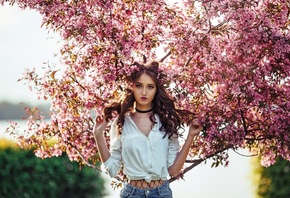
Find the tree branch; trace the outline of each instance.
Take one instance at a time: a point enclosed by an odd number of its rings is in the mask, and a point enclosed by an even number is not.
[[[145,55],[143,53],[142,57],[143,55],[143,63],[146,64],[147,63],[147,59]]]
[[[82,154],[78,151],[78,149],[71,144],[70,145],[78,154],[81,158],[84,163],[88,166],[92,168],[101,172],[103,172],[100,167],[96,166],[92,164],[87,161],[86,160]],[[122,178],[121,177],[117,175],[118,176],[113,177],[119,181],[122,181]]]
[[[246,157],[251,157],[258,156],[256,154],[248,155],[242,154],[238,152],[234,149],[233,150],[234,152],[241,156]]]
[[[184,66],[185,67],[187,67],[192,59],[192,57],[190,57]]]
[[[171,52],[168,52],[162,59],[161,58],[159,62],[163,62],[167,57],[171,55]]]
[[[77,148],[71,144],[70,145],[78,154],[81,158],[84,163],[88,166],[92,168],[102,172],[101,168],[92,164],[87,161],[86,160],[83,155],[79,152]]]
[[[244,113],[241,109],[240,111],[243,124],[244,132],[245,130],[246,136],[248,134],[248,130],[246,124],[245,115],[244,117]]]
[[[188,162],[193,163],[193,164],[185,168],[182,172],[178,174],[179,175],[175,177],[171,177],[169,180],[170,183],[180,178],[183,178],[183,175],[198,165],[202,162],[218,154],[219,153],[220,153],[233,147],[230,146],[228,147],[227,147],[221,150],[214,152],[214,153],[209,155],[202,159],[190,160],[185,161]]]

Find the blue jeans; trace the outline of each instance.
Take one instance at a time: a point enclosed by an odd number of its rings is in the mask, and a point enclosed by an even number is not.
[[[120,194],[120,198],[172,198],[172,192],[169,186],[169,182],[167,181],[166,181],[160,186],[155,188],[151,188],[143,189],[135,187],[127,183],[126,183],[124,187],[121,191]]]

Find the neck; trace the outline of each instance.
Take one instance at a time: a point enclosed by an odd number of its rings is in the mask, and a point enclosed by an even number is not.
[[[153,109],[152,108],[148,110],[140,110],[136,108],[135,107],[136,112],[141,113],[147,113],[152,111]]]

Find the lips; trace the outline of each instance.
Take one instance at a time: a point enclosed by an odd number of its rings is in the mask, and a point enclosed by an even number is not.
[[[147,98],[145,97],[141,97],[141,100],[147,100]]]

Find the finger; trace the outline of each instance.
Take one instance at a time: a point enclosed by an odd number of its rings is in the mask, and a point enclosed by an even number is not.
[[[202,126],[198,125],[192,125],[192,128],[194,129],[198,129]]]
[[[95,122],[99,122],[103,120],[103,117],[101,116],[97,116],[95,120],[97,121]]]
[[[199,123],[198,119],[194,119],[192,122],[192,125],[199,125]]]

